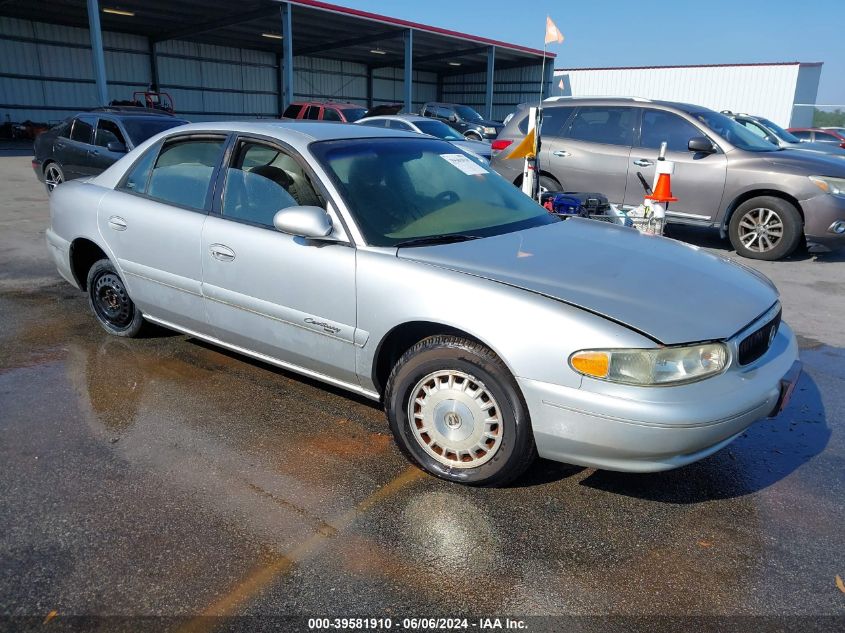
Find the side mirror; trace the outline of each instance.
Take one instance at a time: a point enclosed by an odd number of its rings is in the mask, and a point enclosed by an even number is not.
[[[127,148],[125,144],[117,141],[112,141],[107,144],[107,150],[111,152],[120,153],[127,153]]]
[[[764,137],[766,141],[774,145],[779,145],[779,142],[777,138],[776,138],[772,135],[767,135]]]
[[[455,114],[451,114],[448,120],[451,122],[457,122],[458,120],[458,116]]]
[[[688,149],[690,152],[711,154],[718,150],[711,140],[706,137],[702,136],[700,137],[694,137],[689,140]]]
[[[323,208],[315,206],[293,206],[282,209],[275,214],[273,221],[275,227],[278,231],[288,234],[309,239],[325,239],[329,238],[333,228],[331,218]]]

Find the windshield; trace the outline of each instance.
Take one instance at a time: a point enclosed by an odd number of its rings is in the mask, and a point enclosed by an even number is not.
[[[450,141],[465,140],[461,134],[449,126],[442,122],[437,120],[426,120],[424,121],[415,121],[414,124],[421,132],[441,139]]]
[[[776,136],[789,143],[799,143],[800,140],[789,132],[771,121],[764,118],[757,119],[765,126],[775,133]]]
[[[455,107],[455,110],[458,114],[461,119],[467,121],[479,121],[483,120],[483,117],[471,107],[459,105]]]
[[[728,142],[740,149],[755,152],[761,152],[780,151],[777,147],[773,145],[731,118],[717,112],[708,110],[696,111],[689,114],[708,127]]]
[[[364,117],[367,111],[366,109],[362,108],[344,108],[343,113],[348,123],[349,122],[354,122]]]
[[[149,138],[163,131],[188,123],[188,121],[174,118],[128,118],[122,118],[122,123],[134,146],[137,146]]]
[[[555,222],[559,220],[478,160],[445,141],[421,138],[402,138],[352,139],[312,143],[311,150],[333,179],[368,243],[377,246],[391,246],[405,241],[448,235],[491,236]]]

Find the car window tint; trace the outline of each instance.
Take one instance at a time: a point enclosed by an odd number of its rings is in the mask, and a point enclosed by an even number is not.
[[[187,120],[161,116],[163,117],[126,117],[121,121],[128,135],[135,146],[139,145],[151,137],[159,133],[172,128],[187,124]]]
[[[702,132],[695,126],[673,113],[648,109],[643,112],[640,147],[658,149],[663,141],[667,142],[669,151],[688,151],[689,139],[696,137],[704,136]]]
[[[826,143],[838,144],[842,142],[835,135],[827,133],[816,131],[815,134],[815,142]]]
[[[812,133],[808,131],[794,131],[791,133],[802,141],[810,141],[812,137],[811,136]]]
[[[126,144],[122,132],[116,123],[110,120],[101,118],[98,122],[95,137],[95,145],[105,147],[110,143],[115,142]]]
[[[303,104],[290,104],[285,110],[282,117],[291,118],[297,118],[303,107]]]
[[[401,121],[397,120],[388,120],[388,127],[391,129],[410,131],[411,127],[405,123]]]
[[[120,189],[131,192],[145,194],[147,189],[150,174],[159,149],[158,144],[146,151],[142,157],[135,162],[124,179]]]
[[[306,114],[306,118],[310,120],[319,120],[320,114],[320,106],[309,106]]]
[[[53,128],[59,137],[69,138],[72,127],[72,120],[66,120],[61,123]]]
[[[451,109],[441,106],[437,106],[435,112],[435,116],[439,118],[449,119],[449,118],[453,113]]]
[[[373,127],[377,127],[384,128],[387,122],[383,119],[363,119],[360,124],[369,126]]]
[[[632,108],[618,107],[580,107],[568,127],[565,137],[576,140],[615,145],[632,145],[635,112]]]
[[[324,206],[317,195],[307,176],[296,161],[289,155],[273,147],[253,142],[241,141],[227,171],[222,213],[225,218],[243,221],[273,229],[273,218],[279,210],[295,205]]]
[[[323,113],[323,120],[328,121],[335,121],[339,122],[342,121],[341,117],[338,111],[333,108],[324,108]]]
[[[560,136],[564,125],[568,120],[574,109],[573,107],[554,107],[543,109],[543,113],[541,126],[542,136]],[[528,119],[527,115],[523,123],[526,129],[524,133],[527,133]],[[523,124],[521,121],[520,130]]]
[[[173,204],[199,210],[204,209],[212,177],[220,157],[225,139],[193,139],[174,142],[164,146],[152,171],[147,193],[152,197]]]
[[[77,141],[83,143],[90,144],[92,139],[93,131],[93,120],[90,121],[80,118],[75,119],[71,133],[71,140]]]

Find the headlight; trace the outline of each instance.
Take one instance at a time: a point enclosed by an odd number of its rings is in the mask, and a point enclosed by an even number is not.
[[[845,179],[820,176],[809,176],[810,180],[823,191],[830,194],[835,195],[845,196]]]
[[[578,373],[607,381],[632,385],[651,386],[677,384],[698,381],[721,372],[727,366],[728,356],[726,347],[720,343],[709,343],[688,346],[647,349],[624,349],[584,350],[576,352],[569,357],[569,364]]]
[[[495,134],[496,132],[496,128],[492,127],[484,127],[484,133],[487,134]]]

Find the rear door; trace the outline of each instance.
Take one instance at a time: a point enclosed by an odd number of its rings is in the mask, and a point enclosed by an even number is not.
[[[664,141],[668,143],[666,158],[676,164],[671,179],[672,194],[679,200],[670,204],[666,215],[677,220],[696,222],[709,221],[717,215],[725,187],[727,163],[726,155],[721,150],[711,154],[689,152],[688,148],[689,140],[694,137],[708,136],[705,131],[675,113],[648,108],[643,108],[638,141],[632,151],[625,205],[636,206],[642,202],[645,192],[637,176],[638,172],[642,174],[648,184],[653,185],[660,145]]]
[[[97,122],[94,140],[94,146],[89,156],[89,168],[93,174],[99,174],[115,162],[125,155],[126,152],[119,152],[108,149],[109,143],[120,143],[126,148],[127,142],[122,131],[115,121],[104,117],[100,117]]]
[[[96,117],[89,115],[79,115],[74,119],[70,134],[68,139],[61,138],[57,139],[55,156],[65,172],[66,179],[71,179],[94,175],[93,171],[90,166],[90,155],[94,148],[93,143],[94,127],[96,123]]]
[[[219,134],[194,134],[169,138],[166,143],[153,146],[137,160],[115,190],[108,193],[99,205],[98,220],[100,231],[116,258],[133,301],[147,314],[186,329],[203,333],[208,330],[204,301],[201,294],[202,272],[202,255],[201,250],[202,228],[211,205],[212,184],[218,171],[227,137]]]
[[[573,191],[602,193],[613,203],[622,203],[625,197],[629,162],[636,120],[636,110],[630,107],[618,106],[582,106],[565,122],[563,112],[556,121],[546,113],[543,128],[540,169],[550,171],[566,190]],[[552,133],[557,124],[562,124],[562,129]]]

